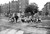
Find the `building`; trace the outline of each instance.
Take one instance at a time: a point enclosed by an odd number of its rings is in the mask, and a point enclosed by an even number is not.
[[[25,12],[23,11],[25,11],[25,7],[29,5],[29,0],[18,0],[19,4],[19,11]]]
[[[7,4],[6,3],[3,5],[2,6],[2,11],[7,13],[7,12],[11,11],[9,12],[18,12],[19,10],[18,6],[19,7],[18,1],[12,1]]]
[[[42,8],[43,12],[43,13],[48,12],[49,12],[50,15],[50,2],[47,2],[44,6],[43,10]]]
[[[8,3],[10,4],[6,4],[6,2],[3,6],[2,4],[2,11],[5,12],[24,12],[25,11],[25,7],[29,4],[29,1],[27,0],[19,0],[15,1],[17,0],[13,0],[10,2]]]
[[[50,11],[50,2],[47,2],[44,6],[44,8],[47,10],[45,11]]]

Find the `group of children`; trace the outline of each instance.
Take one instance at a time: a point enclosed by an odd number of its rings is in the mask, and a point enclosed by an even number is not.
[[[39,19],[34,18],[34,20],[31,16],[27,17],[29,16],[25,17],[18,16],[18,14],[13,13],[13,15],[11,17],[12,20],[10,21],[14,22],[16,19],[16,24],[17,22],[21,22],[25,23],[26,21],[26,23],[35,22],[41,22],[41,19],[37,18]]]

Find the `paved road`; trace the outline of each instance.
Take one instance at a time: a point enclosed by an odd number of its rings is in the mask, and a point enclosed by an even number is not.
[[[29,34],[27,33],[36,34],[46,34],[47,31],[35,29],[31,30],[30,29],[28,30],[18,30],[18,31],[14,29],[7,29],[2,31],[1,30],[0,34],[24,34],[22,33]],[[29,32],[29,30],[30,30],[30,31]]]
[[[26,27],[26,25],[29,25],[24,23],[20,24],[22,23],[18,24],[20,23],[15,24],[11,24],[7,22],[9,21],[5,19],[1,19],[0,21],[1,21],[0,25],[3,29],[3,31],[0,32],[1,34],[7,32],[7,30],[11,30],[8,32],[9,34],[13,32],[14,33],[15,32],[17,31],[15,30],[19,30],[20,29],[27,33],[38,34],[46,34],[48,32],[44,29],[37,28],[31,27]],[[4,30],[4,26],[6,29]],[[14,30],[14,31],[13,31],[13,30]]]

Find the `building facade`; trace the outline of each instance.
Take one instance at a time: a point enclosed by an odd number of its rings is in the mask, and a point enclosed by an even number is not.
[[[24,12],[25,11],[25,7],[29,4],[29,1],[27,0],[19,0],[15,1],[17,0],[11,0],[13,1],[9,2],[9,4],[6,4],[2,5],[2,11],[5,12],[10,12],[8,11],[13,12]]]
[[[18,12],[19,10],[18,6],[19,7],[18,1],[12,1],[7,4],[2,5],[2,11],[7,13],[7,12],[11,11],[9,12]]]
[[[49,12],[49,16],[50,14],[50,2],[47,2],[44,6],[43,10],[42,8],[43,12],[43,13],[48,12]]]
[[[18,0],[19,4],[19,11],[24,12],[25,11],[25,7],[28,6],[29,2],[29,0]]]

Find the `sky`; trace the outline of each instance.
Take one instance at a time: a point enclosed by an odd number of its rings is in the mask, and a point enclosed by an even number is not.
[[[44,6],[46,3],[46,2],[50,2],[50,0],[29,0],[29,4],[32,3],[36,2],[34,3],[38,4],[39,10],[41,10]],[[8,3],[10,1],[11,2],[13,0],[0,0],[0,4]]]

